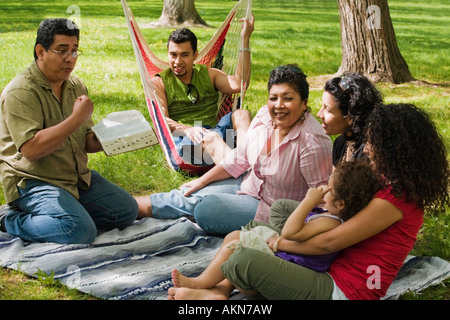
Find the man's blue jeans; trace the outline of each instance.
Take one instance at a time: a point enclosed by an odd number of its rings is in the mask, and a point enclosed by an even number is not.
[[[209,155],[204,155],[202,149],[201,144],[196,145],[186,136],[173,136],[174,142],[176,146],[178,153],[183,159],[189,163],[197,165],[212,165],[213,162]],[[212,128],[209,126],[202,126],[205,128],[216,132],[226,143],[231,149],[235,149],[235,134],[233,129],[232,116],[232,111],[221,118],[216,127]],[[185,147],[189,151],[185,155]]]
[[[105,179],[95,171],[92,170],[91,187],[87,190],[79,189],[79,200],[63,189],[38,180],[27,180],[26,189],[18,188],[21,196],[11,203],[20,209],[7,213],[5,220],[5,228],[8,233],[19,237],[26,241],[39,242],[53,242],[67,244],[82,243],[87,244],[93,242],[97,235],[97,229],[104,230],[116,228],[123,228],[131,224],[137,218],[138,210],[137,203],[133,197],[124,190]]]

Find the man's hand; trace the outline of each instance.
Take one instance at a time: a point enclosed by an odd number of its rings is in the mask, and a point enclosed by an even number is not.
[[[242,26],[241,38],[246,39],[248,40],[253,32],[254,30],[254,21],[255,21],[253,13],[252,13],[249,19],[244,18],[239,20],[240,22],[244,22],[243,27]]]
[[[81,95],[83,96],[78,97],[75,102],[73,108],[72,115],[77,118],[80,122],[80,125],[90,118],[92,114],[94,109],[94,105],[90,98],[85,95]]]
[[[192,141],[195,143],[193,144],[198,144],[202,142],[203,138],[203,137],[209,130],[205,128],[201,127],[188,127],[190,128],[186,128],[183,130],[185,135]]]

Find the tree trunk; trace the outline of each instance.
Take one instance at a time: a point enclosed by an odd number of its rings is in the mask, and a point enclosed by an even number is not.
[[[156,23],[152,24],[153,26],[164,27],[210,27],[199,15],[195,7],[194,0],[164,0],[164,3],[162,13],[159,19]]]
[[[380,82],[401,83],[415,80],[411,74],[406,63],[399,50],[390,16],[387,0],[363,0],[359,1],[349,0],[338,0],[341,29],[342,61],[338,74],[342,74],[350,71],[354,71],[364,75],[374,82]]]

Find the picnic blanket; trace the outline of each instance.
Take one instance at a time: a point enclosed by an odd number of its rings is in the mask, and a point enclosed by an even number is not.
[[[168,288],[173,285],[171,279],[171,272],[174,267],[191,277],[200,274],[209,263],[219,248],[224,239],[208,235],[194,223],[185,217],[175,220],[160,220],[146,217],[123,230],[116,229],[99,234],[95,242],[89,245],[64,245],[52,243],[29,243],[5,233],[0,233],[0,265],[20,271],[32,276],[44,272],[67,286],[103,299],[131,300],[144,299],[152,299],[159,300],[166,299]],[[439,283],[450,276],[450,263],[438,257],[425,257],[409,256],[403,267],[386,295],[385,299],[396,299],[408,290],[418,292],[431,285]],[[246,299],[245,295],[236,294],[233,299]]]

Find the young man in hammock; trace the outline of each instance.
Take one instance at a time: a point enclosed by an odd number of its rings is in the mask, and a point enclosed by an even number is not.
[[[217,123],[216,116],[218,108],[219,91],[226,95],[241,92],[241,81],[245,81],[247,85],[250,78],[250,67],[251,61],[249,43],[250,37],[254,29],[254,19],[253,14],[250,19],[243,19],[244,24],[241,34],[243,46],[240,50],[238,64],[234,75],[228,75],[217,68],[208,68],[204,65],[194,63],[198,57],[197,44],[197,38],[193,32],[185,28],[175,30],[169,37],[167,45],[168,49],[169,68],[153,77],[153,82],[163,110],[175,140],[179,154],[194,164],[207,164],[218,163],[230,149],[234,148],[235,134],[237,144],[245,139],[245,134],[251,121],[251,115],[249,111],[241,109],[237,109],[225,116]],[[199,150],[194,149],[194,145],[201,146],[200,153],[202,157],[198,157]]]

